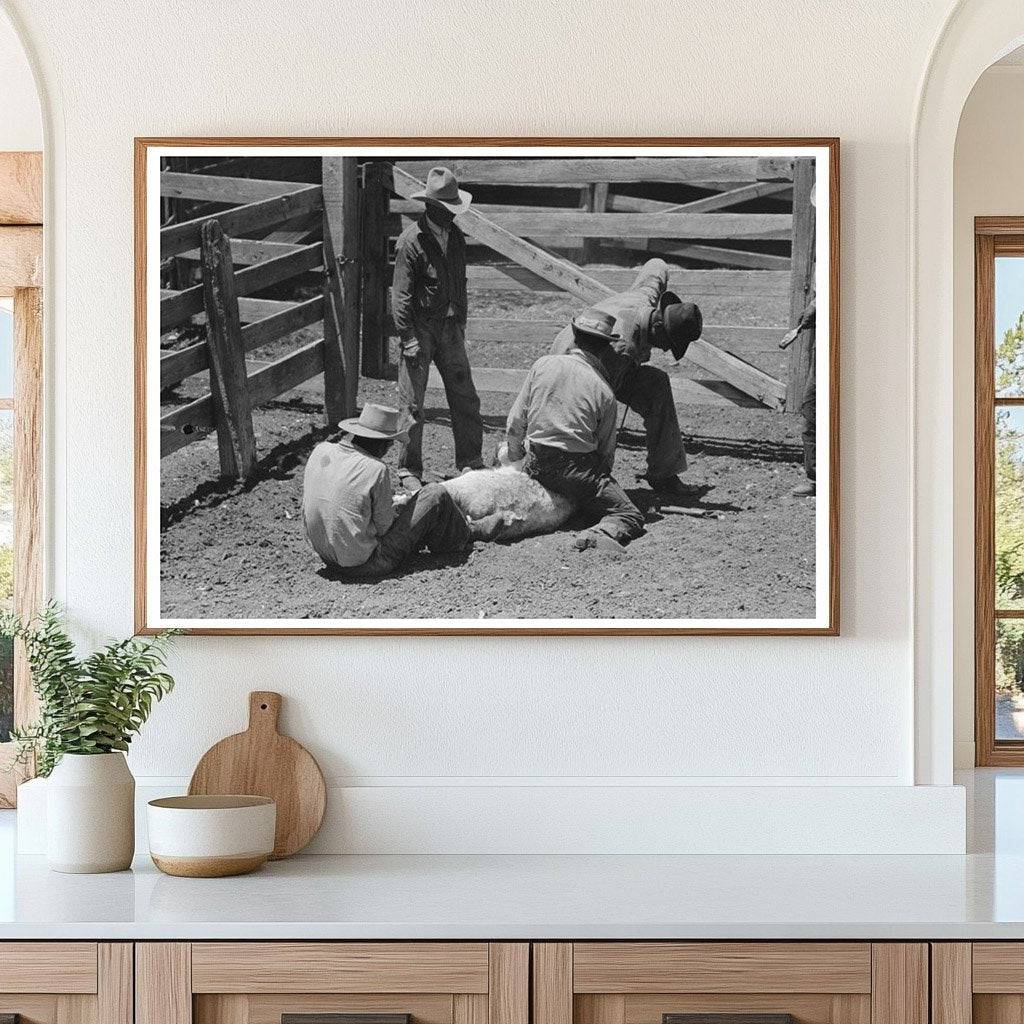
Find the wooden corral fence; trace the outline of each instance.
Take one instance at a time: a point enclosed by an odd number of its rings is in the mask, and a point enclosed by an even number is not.
[[[160,305],[160,335],[179,325],[205,317],[206,339],[160,355],[160,384],[162,392],[199,373],[209,372],[210,391],[161,416],[161,458],[216,430],[222,475],[241,479],[251,474],[257,458],[251,410],[323,373],[325,416],[333,423],[354,411],[358,378],[359,287],[358,266],[358,166],[355,158],[324,158],[321,185],[166,171],[161,172],[161,197],[232,206],[161,228],[161,260],[181,258],[201,264],[201,282],[177,291],[162,290]],[[318,321],[323,323],[323,338],[302,346],[250,373],[246,366],[246,354]],[[256,293],[319,269],[323,279],[321,293],[303,301],[282,301],[251,297]]]
[[[717,158],[443,160],[468,188],[504,192],[506,203],[478,202],[457,220],[470,242],[469,286],[471,294],[495,290],[564,291],[592,303],[629,286],[634,269],[583,269],[570,255],[584,263],[598,259],[601,252],[615,251],[634,267],[649,255],[713,265],[719,269],[674,269],[669,286],[689,301],[718,295],[783,300],[794,323],[806,304],[813,281],[814,220],[809,198],[814,179],[814,159],[727,157]],[[363,201],[362,373],[388,377],[388,339],[394,330],[387,312],[391,269],[389,242],[422,207],[408,196],[417,191],[434,161],[369,162],[365,167]],[[802,392],[808,353],[806,339],[792,350],[790,381],[779,380],[742,357],[745,353],[774,352],[785,328],[722,324],[706,323],[703,338],[691,345],[686,358],[708,376],[775,410],[795,410]],[[564,322],[471,316],[467,328],[468,341],[553,338]],[[713,193],[680,204],[618,193],[615,189],[640,183],[695,186]],[[732,208],[767,196],[781,200],[786,212],[734,212]],[[765,250],[761,242],[788,242],[788,256]],[[572,209],[551,204],[568,194],[577,201]],[[529,197],[513,201],[517,195],[540,197],[546,205],[532,205]]]
[[[493,291],[565,292],[588,304],[628,287],[638,264],[653,254],[692,266],[673,267],[669,286],[687,300],[740,298],[785,309],[790,325],[800,316],[814,286],[813,159],[718,158],[384,160],[329,157],[305,172],[316,184],[231,175],[264,172],[237,161],[218,161],[208,168],[161,171],[161,192],[166,222],[160,233],[161,255],[170,288],[160,294],[160,336],[184,325],[205,324],[205,338],[161,353],[160,390],[172,389],[199,374],[208,374],[209,390],[161,415],[162,457],[216,431],[222,475],[247,478],[257,461],[252,409],[300,386],[307,395],[322,373],[325,416],[329,424],[355,412],[359,376],[392,377],[390,295],[394,238],[423,207],[411,199],[435,162],[446,163],[480,199],[456,220],[469,239],[470,341],[551,342],[564,320],[473,316],[473,296]],[[811,352],[806,338],[791,347],[787,382],[753,365],[743,355],[774,351],[786,327],[706,322],[704,334],[685,355],[706,382],[723,382],[742,395],[772,409],[797,411]],[[266,365],[247,364],[247,355],[296,331],[322,322],[322,338],[295,348]],[[495,389],[516,390],[524,371],[474,366],[474,374],[497,382]],[[709,193],[681,202],[637,196],[637,183],[662,189]],[[298,302],[257,296],[288,282],[309,291],[312,281],[316,293]],[[761,200],[751,213],[734,208]],[[714,393],[695,386],[698,397]]]

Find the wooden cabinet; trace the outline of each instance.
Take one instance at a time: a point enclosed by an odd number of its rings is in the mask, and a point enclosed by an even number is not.
[[[668,1014],[736,1014],[736,1024],[755,1024],[761,1015],[791,1015],[796,1024],[928,1024],[928,947],[922,943],[645,942],[539,943],[533,946],[533,1024],[670,1024]],[[764,1024],[779,1024],[783,1018],[775,1017]]]
[[[931,947],[932,963],[932,1024],[1011,1024],[1024,1020],[1024,942],[977,942],[973,943],[933,943]]]
[[[285,1014],[296,1024],[295,1015],[353,1014],[362,1015],[409,1015],[410,1024],[529,1024],[529,946],[525,943],[446,942],[346,943],[290,942],[207,942],[201,943],[139,943],[136,948],[136,1024],[280,1024]]]
[[[133,946],[128,943],[61,942],[0,942],[0,1016],[15,1015],[22,1024],[132,1024]]]

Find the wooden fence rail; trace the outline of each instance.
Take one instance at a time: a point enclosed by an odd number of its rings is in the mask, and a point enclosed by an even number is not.
[[[161,195],[230,207],[219,211],[200,206],[201,215],[161,229],[161,258],[198,259],[202,274],[201,284],[161,294],[160,327],[162,334],[185,322],[206,324],[206,340],[161,354],[161,389],[172,387],[200,372],[209,371],[211,391],[161,416],[161,457],[216,431],[221,475],[244,479],[254,471],[257,455],[251,410],[323,373],[325,416],[333,423],[354,411],[358,378],[358,323],[357,216],[357,161],[347,158],[323,158],[323,185],[169,172],[161,173]],[[249,373],[246,355],[298,330],[322,322],[324,336]],[[320,269],[323,293],[304,301],[290,302],[254,297],[254,293]],[[321,221],[321,241],[305,242],[314,215]],[[266,239],[227,237],[270,231]]]

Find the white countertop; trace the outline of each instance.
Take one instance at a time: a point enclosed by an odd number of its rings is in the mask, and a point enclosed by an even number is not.
[[[133,871],[109,875],[61,875],[48,871],[42,856],[15,857],[13,812],[0,812],[0,939],[418,939],[1024,939],[1024,772],[974,772],[964,779],[969,791],[971,854],[960,856],[312,856],[270,864],[254,875],[231,879],[189,880],[163,876],[146,858],[138,857]]]
[[[218,880],[187,880],[164,876],[142,860],[132,872],[98,876],[59,875],[48,871],[42,858],[23,857],[0,883],[0,938],[189,939],[741,939],[883,938],[887,939],[1024,938],[1024,856],[973,855],[876,857],[534,856],[396,856],[302,857],[272,864],[252,876]]]

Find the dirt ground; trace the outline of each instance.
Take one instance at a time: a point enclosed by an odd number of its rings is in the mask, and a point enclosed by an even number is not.
[[[483,619],[494,618],[715,618],[808,617],[814,615],[815,500],[791,498],[789,491],[804,479],[799,418],[752,407],[680,406],[681,427],[691,463],[684,481],[707,490],[692,508],[702,516],[656,512],[651,491],[634,478],[645,469],[644,439],[638,418],[632,413],[620,434],[615,475],[648,516],[647,531],[620,556],[572,550],[572,522],[561,532],[508,544],[477,545],[463,558],[443,560],[423,554],[394,575],[376,582],[349,582],[333,577],[305,541],[301,518],[301,472],[312,446],[326,436],[321,407],[307,396],[292,396],[259,409],[254,416],[261,471],[247,486],[218,483],[216,440],[211,436],[164,459],[161,468],[161,615],[188,618],[411,618]],[[452,437],[443,393],[429,391],[424,450],[427,469],[438,476],[454,472]],[[499,445],[512,396],[482,392],[486,459]],[[363,380],[359,399],[395,403],[395,384]],[[489,352],[473,351],[475,365],[500,365]],[[514,365],[528,366],[530,353],[523,351]]]

